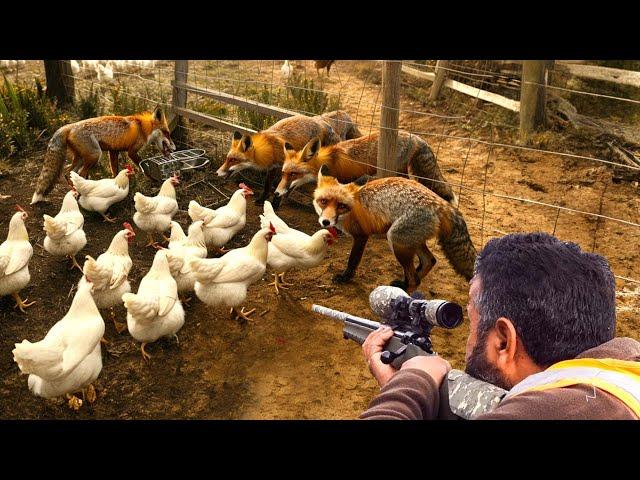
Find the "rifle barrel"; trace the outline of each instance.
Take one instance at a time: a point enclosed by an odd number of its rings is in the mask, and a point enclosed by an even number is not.
[[[374,330],[375,330],[382,324],[362,317],[355,316],[319,305],[313,304],[311,309],[315,312],[335,319],[344,322],[346,322],[358,325]]]

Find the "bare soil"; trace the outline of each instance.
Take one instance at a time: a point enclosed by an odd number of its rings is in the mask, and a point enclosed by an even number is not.
[[[71,301],[70,291],[81,275],[42,250],[42,214],[57,214],[65,188],[57,186],[50,202],[29,209],[28,229],[35,252],[30,264],[32,283],[21,293],[38,302],[23,314],[14,309],[11,297],[0,299],[0,418],[135,419],[348,419],[357,417],[377,391],[355,343],[343,340],[339,323],[309,312],[313,302],[369,318],[368,295],[373,288],[399,277],[402,272],[384,239],[371,239],[355,279],[347,285],[332,284],[331,277],[345,267],[351,242],[343,237],[331,247],[325,263],[316,268],[286,275],[296,285],[276,296],[269,274],[249,289],[247,308],[257,308],[253,323],[241,324],[229,317],[228,311],[209,308],[194,298],[187,308],[186,324],[178,334],[180,342],[162,340],[147,347],[152,362],[143,362],[138,344],[126,331],[119,335],[105,314],[107,346],[103,350],[104,368],[96,384],[99,401],[74,412],[62,403],[33,397],[11,356],[14,343],[27,339],[37,342],[65,313]],[[400,127],[420,133],[431,144],[447,180],[468,187],[459,190],[460,207],[478,250],[491,238],[515,231],[546,231],[606,256],[617,276],[640,279],[637,227],[587,216],[489,195],[507,195],[614,217],[634,223],[640,223],[638,187],[631,183],[614,183],[608,167],[590,161],[475,143],[467,137],[508,144],[515,143],[511,130],[479,126],[470,131],[463,122],[402,112]],[[363,82],[358,75],[359,62],[337,62],[323,88],[341,92],[343,107],[362,124],[377,125],[374,109],[379,85]],[[0,232],[4,238],[15,203],[29,205],[44,152],[36,152],[12,167],[0,180],[0,193],[13,195],[0,203]],[[181,210],[175,219],[187,227],[186,205],[193,197],[210,204],[225,200],[205,180],[229,196],[235,185],[219,181],[214,172],[228,146],[228,142],[207,149],[213,161],[209,169],[184,181],[177,195]],[[449,299],[466,306],[468,283],[452,271],[438,246],[429,242],[438,262],[420,289],[429,297]],[[638,285],[618,279],[618,335],[640,338]],[[457,368],[463,368],[468,322],[454,331],[433,331],[434,348]],[[308,196],[298,192],[277,213],[291,225],[310,234],[319,228]],[[78,256],[102,254],[119,227],[87,213],[85,223],[88,245]],[[154,250],[142,248],[146,240],[140,238],[130,251],[134,264],[130,277],[134,290],[151,264]],[[128,199],[113,208],[120,221],[132,221],[134,191],[152,194],[158,189],[139,175]],[[582,145],[558,134],[542,141],[537,147],[595,156]],[[244,246],[258,228],[260,208],[249,202],[246,227],[226,247]],[[443,101],[427,110],[416,99],[403,94],[402,108],[452,114]],[[190,123],[192,146],[208,145],[198,131],[212,132]],[[119,307],[117,314],[123,321],[126,311]],[[366,109],[360,96],[370,102]]]

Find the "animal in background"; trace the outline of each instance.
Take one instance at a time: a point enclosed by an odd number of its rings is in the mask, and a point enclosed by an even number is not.
[[[364,175],[375,175],[377,159],[379,132],[324,147],[319,138],[314,138],[300,151],[286,150],[281,179],[274,194],[274,199],[286,195],[292,190],[308,183],[315,183],[319,169],[323,165],[328,166],[328,173],[342,183],[348,183],[357,179]],[[400,173],[424,178],[414,178],[457,208],[458,201],[456,195],[443,176],[433,152],[427,143],[421,137],[399,129],[396,150],[396,164]]]
[[[86,246],[87,242],[86,234],[83,229],[84,222],[84,218],[78,206],[76,199],[78,195],[77,189],[73,188],[65,196],[59,213],[54,217],[44,214],[44,230],[46,234],[43,244],[45,250],[52,255],[59,257],[68,257],[71,261],[71,268],[77,267],[82,272],[82,267],[77,263],[76,254]]]
[[[314,60],[314,65],[317,71],[318,77],[320,74],[320,70],[321,70],[325,68],[327,69],[327,77],[329,76],[329,72],[331,67],[334,62],[335,64],[335,60]]]
[[[129,254],[129,245],[135,237],[135,232],[129,223],[123,222],[123,228],[113,238],[107,250],[95,259],[91,255],[86,255],[83,270],[83,276],[80,281],[79,286],[89,281],[93,286],[91,293],[98,309],[110,309],[111,318],[118,333],[126,329],[126,323],[118,322],[115,317],[114,306],[122,304],[122,295],[131,291],[128,275],[132,267],[132,261]]]
[[[345,282],[352,278],[361,259],[369,236],[375,234],[386,234],[391,249],[404,271],[404,281],[395,281],[394,285],[405,289],[411,294],[436,263],[436,259],[426,245],[427,240],[436,237],[454,270],[468,280],[472,277],[476,251],[469,235],[465,221],[459,212],[429,189],[415,181],[399,177],[390,177],[372,180],[364,184],[357,182],[341,185],[334,177],[326,176],[319,170],[318,185],[314,193],[314,207],[319,216],[319,222],[324,227],[334,226],[353,237],[353,244],[346,270],[334,277],[334,281]],[[416,271],[413,260],[417,253],[419,265]]]
[[[115,177],[119,167],[118,152],[126,151],[130,159],[138,166],[141,159],[137,152],[150,141],[157,145],[159,134],[167,140],[162,143],[165,155],[176,148],[171,139],[169,129],[164,112],[159,106],[152,112],[144,112],[128,116],[104,116],[88,119],[65,125],[56,131],[49,142],[42,167],[31,203],[34,204],[44,200],[46,195],[52,190],[63,172],[65,162],[68,156],[72,158],[71,171],[77,171],[81,177],[87,178],[90,169],[98,163],[104,150],[109,152],[111,173]],[[152,135],[157,129],[159,133]]]
[[[306,143],[315,137],[319,137],[324,145],[330,145],[345,139],[347,135],[354,135],[359,132],[346,112],[336,111],[313,117],[298,115],[282,119],[267,129],[253,134],[242,134],[237,131],[233,133],[230,149],[223,164],[217,171],[218,176],[225,177],[248,168],[265,172],[265,180],[263,192],[260,197],[256,199],[256,203],[261,204],[271,194],[272,184],[281,169],[284,158],[284,147],[287,142],[295,149],[302,149]]]
[[[141,342],[141,351],[144,360],[150,360],[151,356],[145,351],[145,346],[163,337],[174,337],[178,342],[177,333],[184,324],[185,314],[182,304],[178,297],[177,284],[170,271],[165,248],[156,252],[152,266],[149,271],[141,281],[137,293],[126,293],[121,297],[127,311],[127,326],[132,337]]]
[[[28,381],[29,388],[35,395],[46,398],[53,398],[66,395],[69,400],[69,406],[77,410],[84,403],[72,394],[82,390],[83,397],[87,389],[86,399],[92,404],[97,397],[92,384],[98,377],[102,369],[101,344],[105,328],[103,320],[91,294],[92,283],[87,282],[79,286],[68,312],[48,332],[42,340],[34,343],[27,340],[14,344],[13,358],[23,374],[29,374]]]
[[[106,212],[112,205],[121,201],[128,196],[129,188],[129,177],[135,174],[131,165],[127,164],[125,169],[121,170],[115,178],[110,178],[98,180],[90,180],[84,178],[72,171],[70,175],[71,183],[80,195],[78,202],[85,210],[99,213],[107,222],[114,223],[115,219],[108,216]]]
[[[243,229],[246,223],[246,197],[254,194],[253,191],[243,183],[239,183],[239,189],[235,191],[227,204],[215,210],[210,209],[202,206],[194,200],[190,201],[188,208],[188,213],[192,221],[203,220],[203,231],[207,248],[214,249],[219,253],[227,253],[222,247],[234,237],[237,233]]]
[[[114,80],[113,65],[111,61],[107,61],[105,65],[99,64],[97,65],[96,72],[98,81],[108,83],[112,83]]]
[[[274,270],[274,282],[268,285],[274,285],[277,294],[279,294],[279,288],[287,288],[293,284],[285,282],[284,277],[285,273],[293,269],[308,269],[318,266],[323,261],[328,248],[337,239],[337,232],[334,226],[320,230],[310,235],[292,228],[276,215],[269,201],[264,201],[264,214],[260,215],[261,227],[265,228],[274,225],[277,235],[272,238],[268,248],[267,265]]]
[[[205,241],[202,221],[195,221],[188,227],[188,236],[185,236],[181,226],[176,222],[172,221],[172,230],[169,244],[169,248],[166,252],[171,273],[176,281],[179,295],[193,291],[195,287],[195,277],[188,264],[188,260],[192,258],[206,258],[208,253]],[[191,298],[182,298],[183,302],[188,302]]]
[[[258,231],[247,246],[232,250],[219,258],[209,259],[192,258],[188,263],[196,279],[194,291],[199,299],[210,306],[219,306],[223,305],[231,309],[231,314],[235,313],[235,319],[251,320],[249,316],[255,309],[245,312],[243,306],[239,312],[236,308],[246,301],[248,286],[259,280],[265,274],[268,251],[268,244],[276,233],[275,226],[271,225]]]
[[[288,60],[285,60],[280,70],[281,72],[281,79],[286,80],[291,76],[293,69]]]
[[[77,60],[70,60],[71,69],[73,74],[77,76],[80,72],[81,68]]]
[[[148,197],[139,192],[135,192],[134,199],[136,213],[133,218],[134,222],[139,228],[147,233],[149,238],[149,242],[146,246],[158,247],[154,237],[155,232],[164,232],[170,228],[172,219],[178,210],[175,187],[179,182],[178,176],[174,174],[173,176],[163,182],[159,192],[155,197]],[[170,240],[163,235],[166,242]]]
[[[12,295],[16,303],[16,307],[25,313],[24,309],[34,304],[35,301],[30,302],[25,298],[23,301],[18,293],[29,284],[31,278],[28,266],[33,253],[33,249],[29,241],[29,237],[24,222],[28,217],[27,213],[21,206],[16,205],[18,212],[13,215],[10,221],[7,239],[0,246],[0,296]]]

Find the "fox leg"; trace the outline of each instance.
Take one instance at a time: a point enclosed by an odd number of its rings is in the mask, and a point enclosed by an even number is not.
[[[359,236],[353,235],[353,243],[346,270],[342,273],[334,275],[333,280],[334,282],[343,283],[347,282],[352,279],[360,262],[366,246],[369,237],[360,235]]]
[[[112,172],[112,177],[116,177],[119,171],[119,152],[115,151],[109,151],[110,164],[111,174]]]
[[[420,281],[420,279],[417,274],[414,264],[414,258],[416,254],[416,250],[415,247],[409,247],[397,244],[393,244],[393,252],[396,258],[403,268],[404,272],[404,282],[394,281],[392,285],[398,286],[406,290],[406,292],[410,294],[414,292]]]
[[[102,154],[102,150],[96,138],[91,134],[85,134],[83,135],[79,135],[76,139],[76,143],[77,145],[76,150],[80,150],[84,152],[82,156],[83,161],[83,165],[78,174],[84,178],[88,178],[89,170],[99,162]]]
[[[137,154],[138,149],[136,148],[132,148],[127,151],[127,153],[129,157],[135,165],[140,169],[139,164],[142,160],[142,158]]]
[[[436,263],[436,258],[428,248],[426,244],[421,244],[418,248],[417,253],[419,260],[419,264],[416,273],[421,281],[431,270]]]

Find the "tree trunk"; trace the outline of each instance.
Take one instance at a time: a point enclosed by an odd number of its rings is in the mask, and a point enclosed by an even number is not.
[[[73,105],[74,101],[74,80],[70,62],[69,60],[44,60],[47,89],[46,93],[49,98],[56,100],[59,106],[66,106]]]

